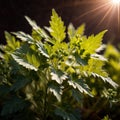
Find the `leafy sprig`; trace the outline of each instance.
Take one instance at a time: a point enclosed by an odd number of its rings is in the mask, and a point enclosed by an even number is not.
[[[103,56],[96,53],[96,50],[102,46],[102,39],[107,30],[103,31],[96,35],[92,35],[87,38],[84,34],[85,26],[84,24],[79,27],[75,29],[72,24],[69,25],[67,34],[65,31],[66,29],[62,20],[53,8],[50,23],[50,27],[46,27],[45,29],[40,28],[35,22],[28,17],[26,17],[27,21],[31,26],[33,30],[31,35],[25,33],[20,31],[21,32],[12,33],[15,37],[21,41],[17,41],[14,36],[7,32],[5,33],[7,42],[3,49],[4,53],[1,58],[8,61],[10,69],[9,74],[8,84],[9,90],[7,88],[7,94],[13,92],[15,97],[15,99],[10,98],[10,102],[8,102],[3,106],[2,115],[13,114],[22,110],[28,105],[29,110],[35,112],[36,115],[35,118],[39,117],[40,118],[46,120],[48,116],[54,119],[58,115],[64,119],[71,120],[77,120],[81,118],[77,114],[75,106],[79,105],[82,101],[81,100],[82,96],[87,95],[94,97],[91,92],[90,87],[86,80],[92,76],[94,79],[99,78],[104,82],[106,82],[116,88],[118,85],[110,79],[106,72],[103,68],[104,64],[106,61]],[[69,42],[63,41],[68,33],[68,38]],[[30,102],[30,105],[26,104],[26,100]],[[0,86],[2,85],[2,87],[6,85],[2,82]],[[44,30],[47,29],[49,33]],[[16,103],[14,101],[17,99]],[[18,106],[17,110],[15,108]]]

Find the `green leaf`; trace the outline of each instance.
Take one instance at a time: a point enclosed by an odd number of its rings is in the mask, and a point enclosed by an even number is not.
[[[5,45],[0,44],[0,51],[4,51]]]
[[[89,58],[88,65],[84,66],[84,68],[83,69],[87,72],[93,73],[91,72],[96,73],[102,76],[107,77],[108,77],[108,74],[104,71],[103,66],[105,64],[104,61],[100,60],[97,58],[98,59],[94,58],[96,59],[91,58],[90,60]]]
[[[105,82],[109,83],[111,85],[115,88],[119,87],[118,86],[118,84],[113,81],[110,77],[104,77],[96,73],[92,73],[93,76],[96,77],[100,78],[101,79]]]
[[[28,22],[32,27],[34,30],[38,30],[39,28],[35,21],[31,20],[28,16],[25,16],[25,17]]]
[[[107,60],[104,56],[97,54],[93,54],[92,53],[91,58],[97,59],[103,61],[107,61]]]
[[[13,59],[20,65],[21,65],[26,68],[29,69],[37,71],[39,66],[40,66],[40,57],[38,53],[36,52],[38,51],[33,50],[29,44],[24,44],[22,45],[21,46],[21,47],[15,51],[12,55]]]
[[[6,47],[5,45],[5,50],[9,51],[13,51],[20,46],[20,42],[18,41],[16,41],[15,37],[11,35],[11,34],[6,31],[5,32],[5,36],[7,43]]]
[[[39,69],[29,63],[24,59],[19,56],[18,56],[14,54],[12,54],[13,59],[20,65],[21,65],[26,68],[32,70],[37,71]]]
[[[101,120],[111,120],[107,114],[106,116],[103,116],[105,117]]]
[[[78,90],[74,89],[72,89],[72,96],[78,101],[76,102],[81,102],[83,98],[83,96]]]
[[[81,44],[81,47],[84,51],[83,56],[86,56],[87,54],[91,54],[95,53],[96,49],[100,47],[102,43],[102,40],[103,36],[106,32],[106,30],[103,31],[96,35],[97,36],[92,35],[89,37],[87,38],[89,39],[84,39]]]
[[[80,25],[75,31],[75,29],[72,23],[70,23],[68,27],[68,34],[70,39],[78,35],[81,36],[84,34],[85,28],[85,24]]]
[[[46,50],[42,43],[39,42],[37,43],[38,49],[42,55],[46,57],[47,58],[49,58],[49,55],[48,55]]]
[[[51,79],[56,81],[58,84],[62,84],[62,82],[68,78],[62,71],[58,70],[57,71],[53,70],[51,73]]]
[[[4,57],[3,53],[0,52],[0,58],[4,59]]]
[[[87,65],[87,61],[88,63],[87,59],[80,58],[82,57],[76,53],[74,54],[76,55],[74,55],[77,63],[81,65]]]
[[[56,13],[54,9],[53,8],[52,13],[50,24],[50,28],[52,31],[50,33],[51,35],[55,40],[60,42],[64,40],[66,35],[65,33],[65,29],[66,29],[62,20],[61,21],[61,17],[59,17],[57,13]]]
[[[31,49],[28,44],[25,44],[23,45],[12,54],[13,59],[20,65],[21,65],[26,68],[28,69],[37,71],[40,63],[39,64],[39,59],[37,57],[38,56],[36,52]],[[34,60],[32,55],[34,54],[34,58],[35,56],[36,58]]]
[[[70,42],[71,40],[74,45],[76,41],[77,42],[81,37],[82,39],[85,29],[85,24],[80,25],[75,31],[75,29],[73,25],[74,24],[69,24],[68,29],[68,36],[70,40]],[[78,40],[78,38],[79,38],[79,39]]]
[[[33,30],[37,33],[38,33],[39,36],[37,37],[42,37],[43,38],[47,41],[53,44],[54,42],[47,34],[45,31],[46,30],[44,30],[37,25],[35,21],[31,20],[29,17],[25,16],[25,17],[30,25],[32,26]]]
[[[97,54],[98,53],[104,50],[105,50],[106,46],[107,45],[103,44],[98,48],[96,50]]]
[[[14,33],[16,32],[12,33],[17,36],[16,37],[25,42],[27,42],[33,44],[34,43],[34,39],[29,35],[24,33],[25,32],[20,32]]]
[[[37,41],[41,41],[42,39],[42,38],[33,28],[32,33],[32,35],[33,39]]]
[[[68,35],[70,39],[74,37],[75,36],[75,32],[76,32],[74,27],[72,23],[70,23],[68,27]]]
[[[62,89],[63,88],[52,84],[50,85],[49,86],[49,91],[53,93],[53,94],[57,99],[60,103],[61,101]]]
[[[58,58],[63,55],[68,54],[68,45],[64,42],[60,43],[57,41],[51,48],[51,55],[57,55]]]
[[[29,63],[33,65],[37,68],[40,66],[40,60],[38,54],[31,50],[29,50],[26,54],[26,58],[28,59],[26,59]]]
[[[88,85],[83,82],[83,80],[79,80],[75,81],[69,80],[68,83],[69,85],[73,87],[73,88],[78,90],[82,93],[85,93],[91,96],[92,97],[92,95],[90,93]]]
[[[104,56],[108,58],[108,59],[112,57],[113,59],[117,59],[120,58],[120,53],[118,49],[112,45],[110,44],[108,44],[106,48],[106,50],[104,54]]]
[[[81,37],[84,33],[85,29],[85,24],[81,24],[83,25],[80,25],[80,27],[78,27],[75,33],[75,35],[80,35]]]
[[[32,63],[34,66],[38,68],[40,65],[40,60],[38,56],[36,55],[38,54],[32,54]]]

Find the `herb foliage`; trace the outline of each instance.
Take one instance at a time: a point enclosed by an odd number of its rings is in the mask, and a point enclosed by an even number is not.
[[[84,24],[79,27],[76,30],[72,24],[68,25],[67,31],[62,20],[58,15],[53,8],[49,27],[41,28],[37,25],[35,21],[31,20],[29,17],[25,17],[32,28],[32,34],[30,35],[23,32],[16,32],[11,34],[7,32],[5,32],[7,43],[5,46],[1,46],[0,58],[0,98],[1,96],[0,105],[2,106],[1,115],[3,119],[24,120],[28,119],[35,120],[45,120],[49,119],[56,120],[81,120],[80,110],[77,108],[81,108],[83,104],[83,97],[88,96],[93,97],[93,95],[90,86],[87,81],[91,81],[90,80],[92,76],[94,79],[98,78],[102,81],[111,85],[115,88],[118,86],[116,83],[111,80],[107,73],[103,68],[106,61],[104,57],[96,52],[102,45],[102,41],[103,37],[107,30],[105,30],[96,35],[92,35],[88,37],[84,35],[85,26]],[[65,42],[66,37],[69,42]]]

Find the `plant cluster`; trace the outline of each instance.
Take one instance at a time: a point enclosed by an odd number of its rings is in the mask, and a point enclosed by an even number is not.
[[[108,59],[109,63],[108,61],[105,65],[106,70],[110,75],[110,76],[112,79],[113,80],[120,86],[120,49],[119,45],[118,48],[117,48],[111,44],[108,44],[104,53],[104,56]],[[106,97],[109,99],[111,107],[111,110],[109,112],[111,115],[113,119],[118,119],[120,116],[120,109],[119,111],[120,105],[120,87],[117,87],[117,89],[109,89],[109,91],[107,93],[108,96]]]
[[[93,91],[93,87],[91,86],[94,82],[95,84],[99,83],[102,85],[100,89],[104,88],[107,83],[115,88],[119,86],[109,77],[107,73],[103,68],[103,67],[107,60],[101,55],[99,53],[103,46],[102,43],[102,39],[107,30],[103,31],[96,35],[92,35],[88,37],[84,35],[85,24],[84,24],[79,27],[76,30],[72,24],[68,26],[67,30],[62,20],[55,11],[53,8],[50,23],[50,27],[41,28],[33,21],[29,18],[25,17],[32,28],[32,34],[30,35],[20,31],[12,34],[5,32],[5,35],[7,43],[5,46],[1,45],[0,60],[0,97],[1,115],[1,119],[8,120],[6,119],[17,120],[50,120],[80,120],[82,116],[81,111],[84,111],[85,98],[90,97],[92,100],[95,95]],[[68,42],[64,41],[67,39]]]

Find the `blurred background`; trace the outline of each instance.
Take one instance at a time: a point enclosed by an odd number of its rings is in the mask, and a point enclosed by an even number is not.
[[[0,44],[5,44],[4,31],[12,32],[15,31],[23,31],[29,33],[31,32],[31,29],[24,17],[26,15],[37,22],[38,25],[42,27],[45,26],[49,26],[49,21],[51,14],[51,10],[53,7],[62,18],[62,19],[68,27],[68,23],[73,23],[74,26],[77,27],[83,23],[87,24],[86,25],[86,29],[85,33],[86,35],[95,34],[105,29],[109,30],[108,31],[104,38],[103,42],[106,43],[111,42],[116,45],[119,43],[120,37],[119,33],[120,35],[119,9],[119,5],[116,5],[111,2],[113,0],[0,0]]]

